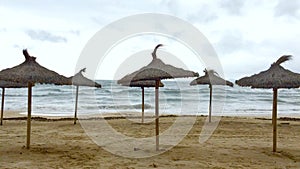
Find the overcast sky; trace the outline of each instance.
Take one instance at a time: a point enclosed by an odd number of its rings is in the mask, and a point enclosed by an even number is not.
[[[173,0],[137,1],[91,0],[78,1],[72,0],[62,0],[58,1],[50,0],[37,1],[33,0],[0,0],[0,52],[1,58],[0,69],[14,66],[23,62],[22,49],[27,48],[30,54],[37,57],[37,61],[42,65],[68,77],[74,74],[76,64],[82,50],[90,38],[104,26],[124,17],[142,13],[161,13],[175,16],[190,23],[201,31],[208,39],[213,46],[222,64],[225,77],[229,79],[236,79],[265,70],[282,55],[289,54],[294,55],[293,60],[283,64],[284,68],[300,73],[300,0],[294,0],[188,0]],[[101,69],[102,73],[96,76],[97,79],[112,79],[114,70],[108,68]],[[202,75],[203,65],[192,67]],[[153,44],[149,49],[154,48]]]

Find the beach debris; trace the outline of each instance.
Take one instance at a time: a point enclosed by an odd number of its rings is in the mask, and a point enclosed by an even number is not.
[[[158,165],[154,163],[153,163],[149,165],[149,167],[158,168]]]
[[[134,151],[138,151],[142,149],[135,147],[134,146]]]

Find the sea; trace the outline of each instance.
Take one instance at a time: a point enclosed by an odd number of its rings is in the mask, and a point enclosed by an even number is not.
[[[84,115],[85,116],[98,114],[133,113],[137,113],[138,116],[141,112],[142,96],[142,91],[140,87],[132,87],[122,86],[113,80],[96,80],[103,86],[100,88],[79,86],[78,105],[78,116]],[[255,89],[234,85],[234,87],[222,86],[213,86],[212,95],[212,115],[219,116],[242,116],[271,117],[272,113],[273,93],[273,89]],[[164,87],[159,88],[159,112],[163,115],[208,115],[210,97],[208,85],[204,85],[190,86],[189,84],[192,79],[169,80],[163,80]],[[47,84],[36,84],[32,90],[32,114],[42,116],[73,116],[75,108],[76,86],[59,86]],[[300,117],[300,89],[278,89],[278,117]],[[27,111],[27,88],[21,88],[17,89],[5,89],[5,110],[16,111],[26,115]],[[154,115],[155,105],[155,88],[145,88],[145,114]]]

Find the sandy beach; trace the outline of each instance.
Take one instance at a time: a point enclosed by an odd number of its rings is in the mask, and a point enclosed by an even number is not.
[[[278,120],[278,152],[272,153],[272,127],[271,120],[262,118],[246,117],[222,117],[218,126],[211,137],[203,144],[199,144],[199,135],[204,124],[206,117],[198,117],[193,127],[180,143],[171,149],[156,156],[145,158],[128,158],[112,154],[93,142],[78,122],[75,126],[71,119],[58,119],[54,120],[42,118],[32,120],[31,147],[29,150],[25,148],[26,134],[26,120],[16,119],[4,120],[3,126],[0,126],[0,168],[107,168],[111,169],[120,168],[219,168],[300,168],[300,146],[299,142],[300,138],[300,123],[299,119],[282,119]],[[90,124],[97,124],[106,122],[117,131],[123,134],[134,137],[147,137],[155,134],[155,127],[153,121],[143,124],[122,118],[107,118],[106,120],[95,118],[84,120]],[[161,132],[167,129],[173,124],[177,117],[173,116],[160,118],[161,126]],[[16,115],[16,113],[6,113],[4,117],[10,118]]]

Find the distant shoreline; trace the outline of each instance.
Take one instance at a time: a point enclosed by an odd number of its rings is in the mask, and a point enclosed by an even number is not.
[[[136,115],[133,114],[135,113],[128,114],[128,116],[125,115],[123,116],[119,114],[113,113],[111,114],[108,113],[104,114],[98,114],[89,116],[79,117],[78,120],[103,120],[124,119],[128,118],[135,119],[140,119],[141,117],[142,116]],[[61,116],[50,116],[44,115],[46,116],[37,115],[39,116],[33,115],[31,119],[37,121],[70,121],[74,120],[74,118],[70,116],[65,116],[67,117]],[[27,115],[21,114],[18,112],[9,112],[9,115],[4,116],[3,120],[27,120]],[[272,118],[271,117],[267,117],[261,116],[263,117],[251,116],[219,116],[217,117],[228,118],[235,118],[233,117],[242,118],[249,118],[261,120],[272,120]],[[164,114],[159,116],[160,118],[175,117],[207,117],[207,115],[182,115]],[[284,117],[278,117],[277,120],[282,121],[300,121],[300,117],[286,117],[282,116]],[[146,115],[145,118],[147,119],[152,118],[156,118],[153,116]]]

